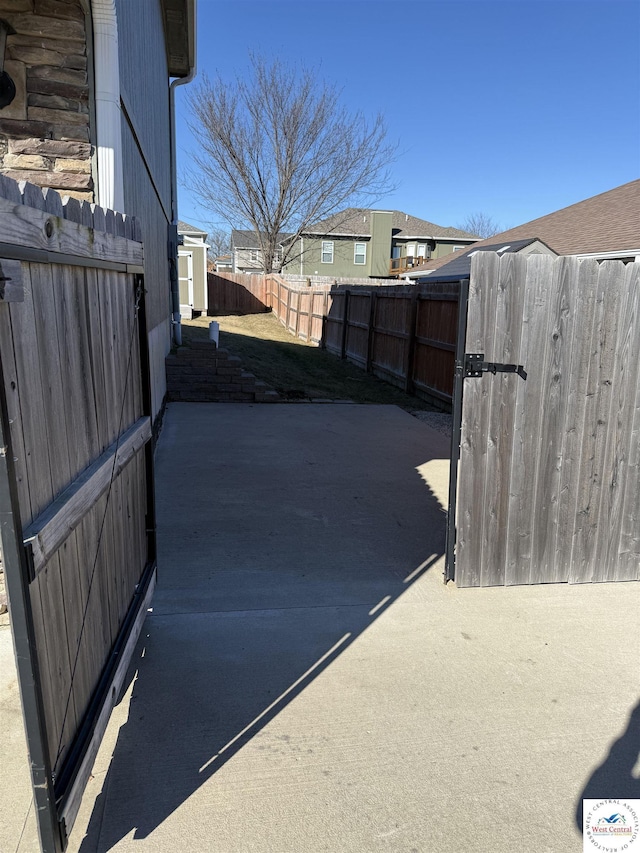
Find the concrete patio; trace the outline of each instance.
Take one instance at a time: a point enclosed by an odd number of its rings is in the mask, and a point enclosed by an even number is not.
[[[126,694],[114,712],[68,848],[73,853],[189,851],[199,853],[510,853],[514,850],[557,853],[583,850],[578,821],[580,797],[640,797],[640,639],[640,583],[459,590],[442,582],[448,443],[443,436],[396,407],[341,404],[170,404],[157,453],[158,589],[133,661]],[[32,814],[19,844],[17,835],[29,810],[26,757],[21,751],[15,688],[9,697],[3,674],[0,726],[11,734],[12,785],[3,773],[1,795],[11,797],[11,819],[0,824],[0,850],[35,851]],[[0,647],[7,649],[8,628],[1,630]]]

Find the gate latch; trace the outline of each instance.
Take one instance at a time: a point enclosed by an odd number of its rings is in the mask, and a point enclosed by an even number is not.
[[[527,373],[522,365],[510,364],[504,364],[484,361],[484,353],[466,353],[464,360],[464,377],[479,377],[484,373],[488,372],[495,374],[499,372],[504,373],[517,373],[523,380],[527,380]]]

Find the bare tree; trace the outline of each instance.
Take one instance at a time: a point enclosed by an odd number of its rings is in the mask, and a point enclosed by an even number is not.
[[[387,142],[385,123],[380,115],[369,123],[361,113],[350,114],[340,103],[338,89],[321,80],[317,71],[298,69],[278,61],[269,64],[262,58],[252,55],[250,75],[229,84],[218,77],[212,81],[206,78],[189,94],[190,126],[201,145],[188,181],[204,205],[234,227],[247,227],[255,231],[267,271],[272,271],[284,232],[294,238],[312,223],[332,215],[345,206],[368,206],[391,190],[388,169],[397,148]],[[285,242],[279,265],[286,262],[297,241],[293,238]]]
[[[230,234],[226,229],[216,226],[211,226],[207,239],[209,247],[208,253],[211,260],[215,260],[222,255],[230,252]]]
[[[482,238],[487,238],[499,233],[505,229],[486,213],[480,212],[476,212],[467,216],[465,220],[456,227]]]

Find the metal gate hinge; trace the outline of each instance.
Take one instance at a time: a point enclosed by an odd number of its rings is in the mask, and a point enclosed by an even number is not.
[[[484,373],[489,372],[495,375],[497,372],[506,373],[517,373],[523,380],[527,380],[527,373],[522,365],[497,363],[484,361],[484,353],[466,353],[464,359],[464,377],[480,377]]]

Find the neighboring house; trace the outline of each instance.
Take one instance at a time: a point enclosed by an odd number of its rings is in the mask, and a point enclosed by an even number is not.
[[[518,240],[497,240],[493,237],[473,245],[466,251],[460,252],[454,257],[448,256],[430,262],[403,274],[402,278],[408,280],[421,279],[437,270],[438,279],[444,276],[462,278],[470,276],[471,259],[477,252],[486,251],[496,252],[498,254],[545,254],[556,258],[558,254],[542,241],[535,238],[530,238]]]
[[[478,237],[456,228],[440,226],[399,211],[391,211],[350,208],[309,227],[296,240],[296,245],[288,248],[284,272],[303,275],[326,275],[338,277],[365,277],[382,278],[396,275],[429,258],[438,258],[464,248],[477,241]]]
[[[0,0],[0,15],[16,32],[7,36],[5,69],[16,86],[14,102],[0,110],[0,171],[17,179],[139,218],[144,243],[148,330],[152,380],[152,406],[154,415],[160,411],[166,390],[164,359],[170,347],[171,277],[167,246],[169,240],[175,268],[176,198],[172,150],[173,86],[190,80],[195,66],[195,0]]]
[[[412,280],[420,280],[437,273],[438,277],[449,276],[468,276],[472,256],[477,251],[539,252],[558,255],[574,255],[580,258],[593,258],[597,260],[617,259],[627,262],[640,261],[640,179],[621,186],[488,238],[475,244],[458,258],[432,260],[406,273],[403,277]]]
[[[231,233],[232,272],[257,274],[265,272],[263,256],[256,232],[249,230],[240,230],[234,229]],[[279,270],[282,257],[281,253],[277,253],[274,259],[274,269]],[[286,233],[278,234],[278,238],[281,243],[291,236]]]
[[[233,258],[231,254],[226,254],[216,257],[211,263],[212,271],[219,273],[229,272],[233,272]]]
[[[180,310],[183,317],[190,319],[195,314],[206,314],[208,307],[207,269],[207,251],[209,247],[206,242],[207,232],[179,220],[178,225],[178,234],[182,241],[178,246],[178,268],[180,299]]]

